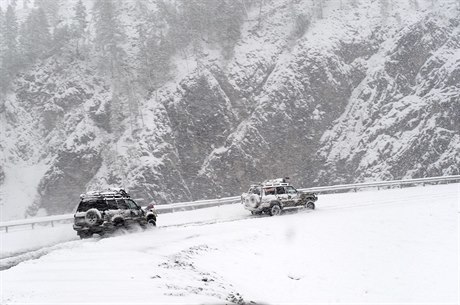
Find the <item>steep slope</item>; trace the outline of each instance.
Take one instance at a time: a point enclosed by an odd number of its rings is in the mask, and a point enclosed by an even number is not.
[[[319,177],[320,183],[329,181],[346,182],[368,180],[398,179],[405,177],[418,177],[459,174],[460,154],[460,60],[459,19],[446,20],[437,16],[428,16],[421,20],[404,28],[394,37],[387,42],[392,48],[380,50],[370,61],[379,61],[366,78],[355,90],[346,111],[328,132],[321,139],[322,148],[319,153],[326,165]]]
[[[205,32],[197,42],[187,44],[187,37],[177,45],[170,57],[171,69],[159,88],[148,91],[137,77],[139,65],[136,55],[143,43],[138,30],[147,24],[145,12],[156,10],[166,3],[174,6],[175,2],[124,1],[118,4],[120,19],[125,26],[126,36],[123,46],[126,57],[121,75],[117,78],[100,69],[101,57],[94,47],[94,24],[90,1],[86,1],[90,20],[85,53],[75,55],[73,45],[66,51],[39,61],[14,79],[13,93],[0,97],[2,131],[0,177],[3,204],[11,213],[3,218],[21,217],[23,209],[29,205],[28,215],[70,212],[78,201],[78,195],[86,190],[107,187],[126,187],[143,204],[149,202],[164,203],[238,194],[250,184],[276,176],[290,176],[295,184],[300,186],[459,173],[459,22],[458,4],[454,0],[435,3],[428,1],[389,3],[385,1],[325,1],[322,10],[308,1],[271,0],[258,3],[244,0],[244,18],[239,37],[231,48],[223,49],[222,41],[210,39]],[[59,13],[64,22],[70,22],[74,1],[61,1]],[[161,35],[173,26],[166,18],[158,26]]]
[[[206,194],[206,185],[213,185],[208,195],[217,190],[226,195],[236,194],[241,186],[275,176],[289,176],[302,186],[361,181],[365,176],[374,180],[449,174],[458,174],[459,99],[460,93],[456,80],[458,76],[458,13],[448,15],[438,12],[418,13],[411,10],[404,22],[400,21],[401,16],[382,18],[380,23],[366,23],[376,17],[379,6],[373,3],[356,10],[353,16],[341,11],[333,11],[328,19],[318,21],[291,51],[278,58],[272,72],[268,73],[260,93],[254,97],[254,109],[248,118],[242,121],[235,132],[230,135],[225,145],[214,150],[200,171],[201,187]],[[427,97],[420,102],[415,101],[412,91]],[[424,109],[423,115],[414,120],[414,111]],[[405,121],[414,124],[406,133]],[[387,140],[384,134],[392,134],[392,140]],[[397,12],[403,14],[403,4]],[[343,116],[336,120],[345,109]],[[395,150],[387,149],[395,145]]]

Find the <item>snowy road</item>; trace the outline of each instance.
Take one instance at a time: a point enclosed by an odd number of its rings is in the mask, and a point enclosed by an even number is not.
[[[229,302],[274,304],[339,303],[457,303],[459,295],[459,240],[458,208],[460,193],[458,184],[327,195],[320,196],[316,211],[296,210],[277,217],[253,217],[238,204],[185,212],[160,215],[159,228],[143,232],[121,233],[111,238],[67,241],[41,250],[33,260],[28,260],[0,273],[2,304],[108,304],[217,304]],[[62,240],[75,238],[70,225],[66,225],[61,233]],[[11,252],[13,242],[3,233],[2,244]],[[39,234],[39,230],[29,231],[27,235]]]

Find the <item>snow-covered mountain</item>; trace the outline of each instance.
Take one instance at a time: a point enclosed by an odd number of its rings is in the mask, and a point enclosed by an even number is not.
[[[123,186],[144,202],[165,203],[238,194],[251,183],[277,176],[288,176],[300,187],[358,181],[459,174],[460,154],[460,4],[456,1],[339,1],[299,0],[241,1],[241,21],[230,29],[238,29],[238,35],[223,38],[222,34],[232,31],[212,32],[209,25],[192,42],[186,37],[169,48],[166,58],[157,43],[145,49],[156,60],[165,57],[169,68],[165,73],[156,72],[154,90],[148,90],[135,74],[142,69],[136,56],[144,44],[141,28],[151,25],[144,12],[170,12],[180,1],[133,1],[118,2],[118,14],[125,33],[122,49],[127,59],[114,77],[100,66],[111,62],[97,48],[94,10],[91,1],[83,1],[88,10],[88,29],[81,45],[70,44],[62,51],[43,57],[32,66],[22,69],[7,92],[1,98],[0,118],[2,125],[0,180],[3,196],[4,218],[22,217],[26,207],[28,214],[71,212],[77,203],[79,194],[89,189],[111,186]],[[70,22],[76,0],[60,0],[57,24]],[[166,15],[156,20],[158,35],[165,38],[173,30],[174,18]],[[221,21],[212,26],[227,25],[234,19]]]

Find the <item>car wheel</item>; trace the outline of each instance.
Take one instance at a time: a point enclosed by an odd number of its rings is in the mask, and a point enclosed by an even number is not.
[[[154,217],[150,217],[149,219],[148,217],[148,223],[152,226],[156,227],[156,219]]]
[[[121,216],[117,216],[112,219],[112,222],[115,227],[120,227],[124,226],[124,220]]]
[[[270,216],[276,216],[281,214],[281,208],[279,204],[275,204],[270,208],[269,212]]]
[[[309,201],[309,202],[306,203],[306,208],[309,209],[313,209],[311,210],[315,209],[315,205],[314,202]]]

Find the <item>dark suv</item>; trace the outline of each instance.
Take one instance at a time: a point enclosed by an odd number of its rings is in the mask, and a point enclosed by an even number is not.
[[[123,189],[112,189],[105,191],[93,191],[80,195],[81,200],[74,216],[74,223],[73,228],[82,239],[90,237],[95,233],[102,235],[112,232],[121,227],[129,227],[135,224],[145,227],[149,224],[156,227],[157,213],[151,204],[147,210],[142,209]]]

